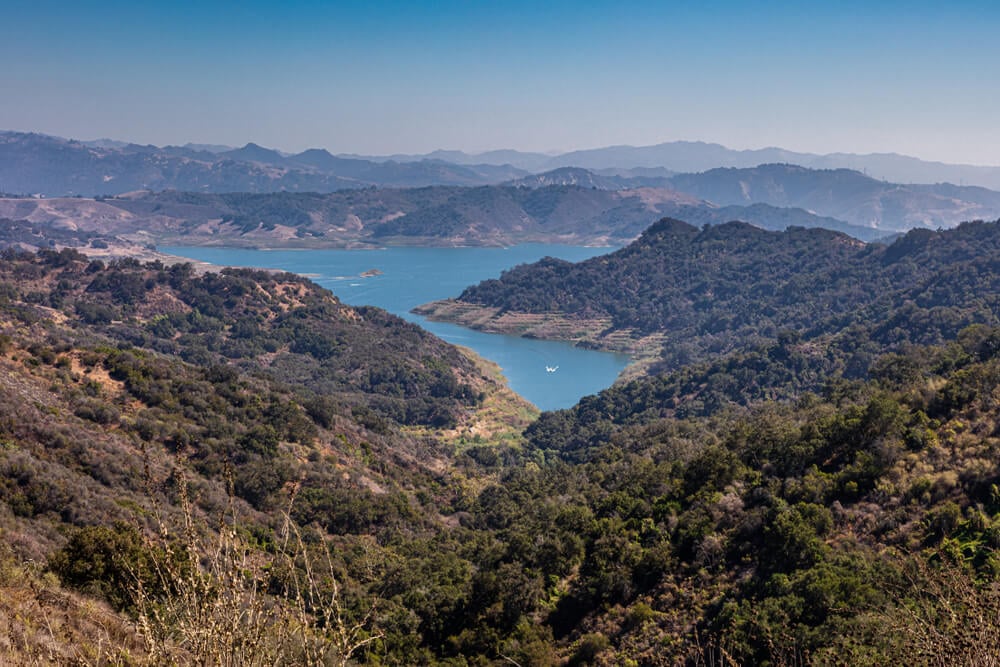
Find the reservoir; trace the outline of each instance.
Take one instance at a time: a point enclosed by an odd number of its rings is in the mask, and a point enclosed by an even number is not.
[[[279,269],[305,276],[330,290],[347,304],[377,306],[419,325],[448,342],[473,349],[477,354],[499,364],[512,389],[544,411],[572,407],[580,398],[609,387],[630,360],[624,355],[579,349],[567,343],[482,333],[452,324],[433,322],[409,312],[413,307],[435,300],[458,296],[465,287],[490,278],[497,278],[503,270],[549,256],[572,261],[578,261],[609,252],[611,248],[600,248],[539,244],[527,244],[506,248],[428,248],[396,247],[374,250],[264,250],[196,247],[159,247],[160,251],[217,265]]]

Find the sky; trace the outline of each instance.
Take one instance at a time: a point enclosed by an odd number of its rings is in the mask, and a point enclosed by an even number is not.
[[[674,140],[709,141],[739,149],[775,146],[805,152],[894,152],[947,162],[1000,165],[1000,3],[957,0],[952,2],[713,2],[465,1],[447,2],[213,1],[121,2],[0,0],[0,129],[40,132],[84,140],[108,138],[160,145],[194,142],[237,146],[251,142],[292,152],[319,146],[334,152],[377,155],[451,149],[473,152],[502,148],[555,153],[610,145],[648,145]]]

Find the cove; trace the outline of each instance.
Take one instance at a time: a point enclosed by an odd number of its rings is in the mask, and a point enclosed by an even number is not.
[[[217,265],[277,269],[302,275],[329,289],[347,304],[378,306],[402,318],[417,324],[450,343],[467,347],[500,366],[511,388],[543,411],[572,407],[579,399],[609,387],[629,362],[629,356],[575,348],[569,343],[528,339],[506,335],[482,333],[452,324],[433,322],[410,312],[415,306],[439,299],[458,296],[465,287],[499,275],[503,270],[549,256],[572,261],[579,261],[608,252],[613,249],[545,244],[526,244],[505,248],[460,247],[456,248],[394,247],[375,250],[262,250],[210,247],[159,247],[159,251]],[[362,277],[366,271],[375,274]]]

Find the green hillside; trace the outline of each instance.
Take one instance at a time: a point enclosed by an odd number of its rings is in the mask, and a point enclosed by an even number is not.
[[[337,539],[336,576],[345,585],[345,620],[353,614],[346,606],[380,595],[381,588],[368,592],[349,553],[374,547],[380,569],[401,566],[375,543],[376,537],[413,540],[445,530],[455,509],[479,485],[455,462],[466,440],[513,438],[527,422],[532,410],[508,391],[485,364],[380,309],[345,307],[330,293],[297,276],[242,270],[196,275],[189,265],[142,264],[129,260],[107,265],[66,250],[30,255],[6,250],[0,258],[0,507],[0,522],[11,572],[31,573],[18,563],[48,563],[65,584],[104,599],[128,615],[138,606],[134,553],[179,553],[174,540],[185,537],[185,520],[201,526],[195,550],[207,549],[223,519],[239,531],[240,539],[262,559],[275,558],[276,532],[289,517],[311,546]],[[86,656],[88,651],[115,649],[81,618],[72,617],[62,658]],[[46,654],[26,636],[24,646],[6,645],[6,656],[29,663]],[[292,593],[276,579],[265,587],[279,597]],[[176,536],[156,547],[162,526]],[[158,586],[172,591],[180,584],[159,581]],[[179,641],[167,627],[168,644]],[[387,613],[402,606],[386,602]],[[129,645],[142,644],[132,632]]]
[[[937,343],[954,337],[960,327],[975,323],[996,324],[1000,310],[997,256],[1000,245],[1000,224],[976,222],[945,231],[914,230],[890,245],[864,244],[842,234],[819,229],[791,228],[783,232],[769,232],[738,222],[700,229],[666,218],[650,227],[637,241],[614,253],[575,264],[553,259],[516,267],[497,278],[466,289],[456,300],[422,307],[420,312],[486,329],[574,339],[596,347],[637,347],[655,360],[656,369],[669,369],[751,346],[776,342],[784,332],[820,344],[825,336],[872,323],[871,340],[857,341],[855,367],[866,369],[868,350],[905,343]],[[517,327],[540,317],[550,331]],[[567,336],[558,331],[578,332]]]
[[[10,664],[605,664],[897,664],[907,662],[981,664],[995,655],[1000,602],[996,592],[1000,472],[997,467],[1000,328],[973,322],[991,313],[996,262],[987,256],[994,225],[968,225],[948,234],[910,235],[891,247],[858,247],[840,235],[793,230],[782,236],[733,225],[710,232],[664,222],[659,231],[700,244],[719,276],[735,270],[720,250],[736,240],[760,255],[773,242],[793,268],[758,263],[773,287],[732,287],[732,300],[769,297],[792,313],[819,312],[819,306],[774,296],[774,285],[793,280],[820,287],[813,273],[881,266],[893,279],[887,293],[863,308],[830,313],[823,333],[786,330],[730,340],[730,352],[705,349],[699,361],[664,361],[658,371],[537,419],[476,360],[378,309],[348,307],[324,290],[296,276],[241,270],[198,275],[187,265],[92,262],[72,251],[0,255],[0,532],[0,616],[11,630],[0,654]],[[820,260],[803,251],[828,247],[833,259]]]

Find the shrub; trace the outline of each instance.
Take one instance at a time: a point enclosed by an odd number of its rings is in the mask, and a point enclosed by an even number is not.
[[[120,522],[111,527],[101,526],[85,527],[75,532],[66,544],[50,558],[48,566],[66,586],[103,597],[117,609],[128,607],[137,576],[149,576],[149,554],[145,552],[143,539],[134,527]]]

